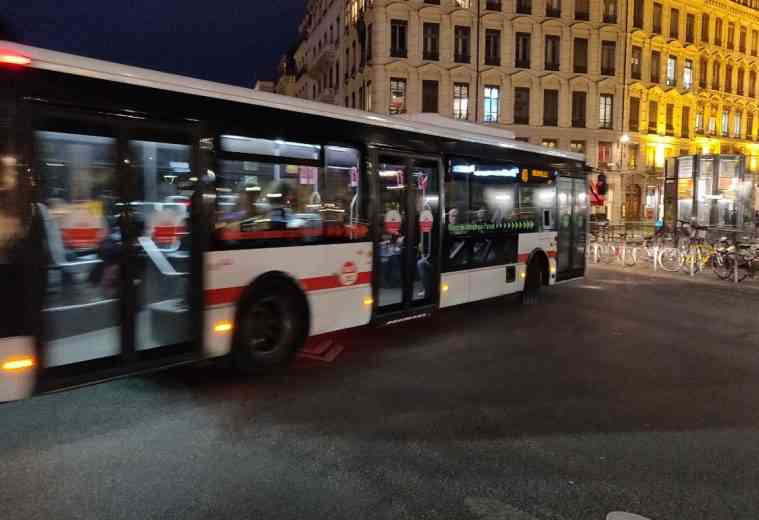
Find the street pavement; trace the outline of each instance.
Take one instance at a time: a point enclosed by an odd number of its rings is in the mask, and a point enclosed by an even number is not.
[[[610,511],[628,511],[654,520],[757,519],[759,511],[759,291],[735,292],[729,284],[713,285],[594,268],[585,280],[550,288],[539,305],[523,307],[513,297],[447,310],[426,321],[359,332],[339,338],[347,349],[334,363],[301,363],[287,371],[259,378],[241,377],[217,362],[132,378],[0,406],[0,519],[359,519],[603,520]]]

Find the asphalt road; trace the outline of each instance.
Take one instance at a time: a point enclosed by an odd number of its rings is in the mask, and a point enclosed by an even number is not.
[[[610,510],[630,511],[653,519],[759,519],[759,292],[735,293],[728,285],[709,286],[609,271],[594,271],[585,281],[549,289],[541,305],[521,307],[511,298],[446,311],[431,320],[364,332],[342,340],[350,348],[332,364],[301,364],[286,372],[250,380],[217,365],[188,367],[0,406],[0,519],[54,518],[205,519],[439,519],[516,520],[603,519]]]

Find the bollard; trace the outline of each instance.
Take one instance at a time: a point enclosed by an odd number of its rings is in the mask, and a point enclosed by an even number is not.
[[[659,247],[654,245],[653,271],[657,271],[658,267],[659,257]]]
[[[690,271],[690,275],[692,278],[695,274],[695,254],[690,254],[690,265],[689,267]]]
[[[733,282],[737,284],[739,280],[738,279],[738,256],[736,251],[733,269]]]

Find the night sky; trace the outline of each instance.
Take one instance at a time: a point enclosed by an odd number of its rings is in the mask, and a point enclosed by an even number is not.
[[[278,58],[294,43],[306,0],[144,0],[140,1],[96,0],[0,0],[0,28],[4,27],[22,43],[75,54],[228,83],[251,87],[257,79],[274,79]]]

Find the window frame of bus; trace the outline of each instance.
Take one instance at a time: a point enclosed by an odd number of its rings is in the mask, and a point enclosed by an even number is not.
[[[215,178],[210,187],[216,198],[212,209],[213,222],[211,226],[212,242],[211,250],[255,249],[281,247],[294,247],[314,245],[372,242],[374,223],[370,217],[371,211],[370,187],[366,169],[367,150],[364,144],[319,140],[290,136],[284,138],[244,131],[234,131],[225,127],[225,131],[217,131],[214,139],[215,159],[214,163]],[[234,240],[224,240],[218,234],[218,192],[216,188],[221,177],[223,161],[245,161],[284,165],[307,166],[318,168],[320,177],[327,168],[327,155],[326,150],[329,146],[354,150],[358,154],[359,198],[359,215],[367,227],[367,231],[363,237],[354,239],[330,237],[322,234],[309,241],[289,238],[273,238]],[[223,146],[224,137],[231,137],[316,146],[320,147],[318,159],[306,159],[293,157],[226,151]]]

